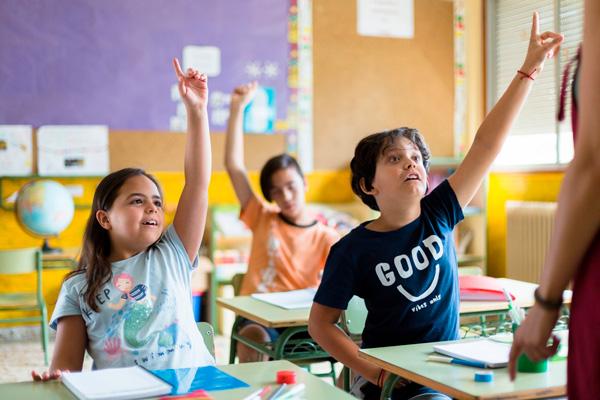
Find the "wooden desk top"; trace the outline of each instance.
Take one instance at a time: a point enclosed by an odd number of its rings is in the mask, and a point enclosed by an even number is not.
[[[460,365],[432,362],[426,361],[427,356],[433,353],[433,343],[423,343],[419,344],[365,349],[359,350],[359,357],[367,360],[388,371],[444,393],[454,398],[463,399],[495,399],[508,398],[517,399],[538,398],[554,396],[564,396],[566,392],[566,360],[549,362],[548,371],[544,373],[518,373],[514,382],[510,382],[507,367],[490,370],[494,373],[493,382],[474,382],[474,373],[479,369]]]
[[[257,322],[264,326],[271,328],[275,328],[299,326],[307,326],[310,308],[294,309],[290,310],[275,306],[248,296],[238,296],[231,298],[221,298],[217,299],[217,304],[236,313],[238,315]],[[534,303],[533,292],[538,285],[536,284],[503,278],[498,278],[508,291],[514,294],[516,298],[516,302],[520,307],[527,308],[531,307]],[[488,312],[492,312],[496,311],[500,312],[508,310],[508,303],[505,301],[463,301],[460,305],[460,312],[461,316],[472,315]],[[571,297],[570,291],[566,291],[565,298],[565,303],[570,303]]]
[[[498,281],[510,292],[515,296],[515,303],[522,308],[529,308],[533,306],[535,301],[533,294],[538,285],[533,283],[505,278],[498,278]],[[460,313],[462,317],[469,314],[477,314],[487,312],[500,311],[504,311],[508,309],[508,302],[504,301],[462,301],[460,304]],[[567,290],[564,294],[564,300],[565,304],[570,304],[572,295],[571,291]]]
[[[217,298],[217,304],[236,313],[238,315],[257,322],[264,326],[271,328],[277,328],[299,326],[307,326],[310,308],[292,309],[286,309],[261,301],[249,296],[238,296],[231,298]]]
[[[267,385],[276,386],[276,373],[280,370],[292,370],[296,372],[297,382],[305,384],[304,399],[352,400],[354,397],[312,375],[289,361],[280,360],[266,362],[237,364],[217,366],[223,371],[232,375],[249,384],[251,387],[220,391],[211,391],[210,395],[216,400],[238,400],[245,397],[260,388]],[[42,382],[27,382],[4,384],[0,384],[0,392],[2,398],[23,400],[36,399],[52,400],[57,399],[76,399],[66,387],[60,381]]]

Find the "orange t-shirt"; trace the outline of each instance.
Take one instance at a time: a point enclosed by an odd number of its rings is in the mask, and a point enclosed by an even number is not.
[[[309,226],[297,226],[283,220],[280,216],[277,208],[267,204],[253,196],[241,213],[240,218],[249,228],[253,234],[252,243],[247,272],[244,277],[240,291],[240,295],[247,295],[258,292],[273,292],[286,291],[318,286],[330,247],[339,239],[339,234],[333,229],[317,222]]]

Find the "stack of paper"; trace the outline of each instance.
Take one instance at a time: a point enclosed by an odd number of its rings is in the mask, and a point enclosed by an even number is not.
[[[64,373],[62,376],[62,383],[80,400],[119,400],[136,399],[162,395],[170,393],[173,387],[140,366],[133,366],[135,367],[107,369],[72,373]]]
[[[250,296],[264,302],[286,309],[310,308],[316,293],[316,288],[306,288],[308,289],[295,290],[284,292],[260,293],[253,294]]]
[[[507,300],[503,293],[503,286],[496,278],[485,276],[466,275],[464,276],[459,276],[460,298],[461,301],[507,301]],[[515,300],[515,296],[511,293],[510,295],[513,301]]]
[[[445,344],[434,345],[434,351],[454,358],[483,363],[489,368],[499,368],[508,365],[511,343],[503,343],[487,339],[478,339],[471,341],[452,342]]]

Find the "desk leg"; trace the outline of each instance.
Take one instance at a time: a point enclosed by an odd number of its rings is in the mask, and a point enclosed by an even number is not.
[[[385,381],[384,385],[381,392],[380,400],[391,400],[391,396],[395,385],[397,382],[399,378],[400,377],[394,374],[389,374]]]
[[[216,291],[218,286],[216,276],[216,268],[214,268],[210,273],[209,287],[208,291],[209,321],[211,325],[212,325],[216,335],[220,333],[218,322],[217,307],[216,301],[217,295]]]
[[[230,351],[229,364],[234,364],[235,362],[236,355],[237,351],[237,345],[236,334],[238,330],[238,326],[242,318],[238,317],[237,316],[233,325],[231,334],[230,339]]]

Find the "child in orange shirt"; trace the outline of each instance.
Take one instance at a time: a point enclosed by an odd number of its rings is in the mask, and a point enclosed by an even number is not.
[[[269,159],[263,167],[260,176],[260,186],[265,200],[276,204],[268,204],[258,197],[251,188],[244,163],[243,138],[243,110],[254,96],[258,87],[256,81],[235,88],[231,97],[230,114],[227,131],[225,157],[225,165],[241,207],[241,220],[251,229],[253,236],[248,269],[243,281],[240,294],[247,295],[258,292],[276,292],[315,287],[319,284],[321,275],[330,246],[338,240],[339,236],[336,231],[318,222],[307,209],[305,202],[306,181],[300,166],[294,158],[287,154],[282,154]],[[275,340],[278,332],[248,320],[241,324],[240,334],[256,342],[266,342]],[[237,350],[240,362],[260,361],[266,357],[242,344],[238,344]]]

